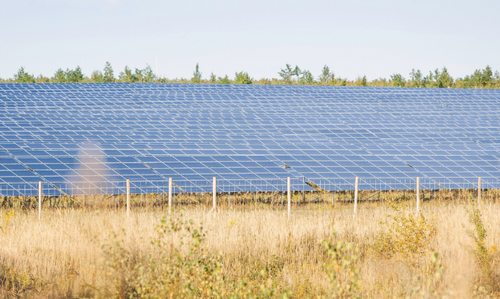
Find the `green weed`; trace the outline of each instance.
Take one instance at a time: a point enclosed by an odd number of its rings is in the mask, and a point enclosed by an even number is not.
[[[34,278],[31,274],[23,272],[19,272],[4,264],[0,267],[0,297],[5,298],[21,298],[33,296],[33,295],[38,293],[46,284],[44,281],[38,280]]]
[[[0,231],[3,233],[5,233],[9,225],[11,220],[14,216],[15,214],[14,210],[12,210],[6,213],[6,214],[2,216],[3,220],[2,222],[3,222],[0,227]]]
[[[422,260],[430,250],[430,246],[436,235],[437,230],[435,224],[427,220],[423,215],[415,216],[410,213],[405,213],[402,209],[401,205],[392,201],[388,201],[388,205],[394,210],[395,215],[388,215],[388,221],[380,223],[383,227],[376,235],[374,244],[371,248],[375,254],[387,258],[395,258],[402,261],[412,268],[416,268],[421,264]]]
[[[106,261],[104,269],[108,275],[112,290],[101,290],[101,295],[105,297],[130,298],[257,298],[288,297],[288,292],[278,292],[277,285],[273,280],[282,265],[280,259],[276,256],[251,282],[245,277],[238,279],[230,279],[223,273],[222,256],[211,254],[204,245],[205,235],[201,226],[196,226],[192,220],[183,220],[182,213],[177,218],[163,219],[156,229],[156,236],[151,244],[153,248],[145,255],[128,248],[116,233],[111,233],[110,240],[102,246]]]
[[[489,250],[487,244],[487,237],[488,235],[484,225],[481,212],[477,206],[475,198],[469,195],[470,205],[466,210],[468,214],[468,220],[472,227],[472,228],[466,230],[467,235],[473,240],[474,246],[472,250],[475,262],[479,270],[480,275],[476,284],[474,287],[474,294],[481,297],[489,297],[493,293],[499,294],[500,288],[497,277],[494,270],[494,265],[497,259],[497,249],[495,245],[491,245]]]
[[[350,243],[339,241],[335,242],[331,240],[329,241],[322,241],[321,243],[324,247],[324,249],[329,258],[329,263],[324,264],[324,269],[330,282],[330,298],[360,298],[361,288],[361,279],[358,267],[358,249]],[[336,237],[338,233],[334,232],[334,236]]]

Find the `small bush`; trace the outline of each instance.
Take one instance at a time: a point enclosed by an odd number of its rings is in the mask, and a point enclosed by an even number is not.
[[[224,76],[226,77],[218,77],[217,82],[219,84],[231,84],[231,82],[227,75]]]
[[[423,215],[415,216],[409,213],[404,213],[400,205],[389,201],[388,204],[396,213],[388,216],[389,220],[380,224],[385,227],[377,233],[372,249],[377,255],[389,258],[396,258],[401,260],[411,267],[418,267],[422,259],[430,250],[430,246],[436,235],[436,226],[427,220]]]
[[[105,256],[105,268],[109,281],[113,288],[100,290],[103,297],[132,298],[258,298],[287,297],[289,293],[285,291],[278,293],[277,285],[272,279],[276,277],[277,268],[282,267],[281,260],[277,256],[250,283],[246,277],[238,279],[230,279],[223,274],[222,256],[210,254],[204,244],[205,236],[201,226],[196,226],[192,220],[182,220],[182,214],[176,218],[162,219],[161,223],[156,229],[156,236],[152,243],[152,248],[144,255],[126,247],[118,234],[112,233],[110,241],[102,246]]]
[[[127,249],[116,233],[111,233],[111,242],[102,246],[106,261],[106,271],[114,288],[113,293],[120,298],[153,298],[204,297],[209,298],[222,296],[223,278],[220,274],[221,266],[217,257],[208,254],[202,245],[204,235],[201,227],[195,227],[192,221],[183,221],[180,216],[169,221],[164,218],[156,229],[156,236],[152,243],[152,248],[145,257],[131,249]]]
[[[236,73],[235,76],[235,83],[240,84],[252,84],[253,80],[252,79],[248,74],[248,73],[241,71],[243,72]]]

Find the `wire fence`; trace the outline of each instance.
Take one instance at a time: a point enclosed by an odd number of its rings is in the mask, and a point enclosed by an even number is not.
[[[41,200],[43,204],[56,208],[73,207],[123,207],[127,201],[127,181],[113,182],[55,183],[42,182],[40,195],[39,183],[0,184],[0,207],[36,208]],[[349,203],[355,201],[379,201],[387,199],[408,199],[416,197],[417,178],[398,178],[390,179],[360,178],[357,185],[355,179],[322,179],[290,178],[291,201],[295,204],[332,204],[336,202]],[[287,198],[287,178],[268,180],[216,180],[216,197],[219,204],[224,205],[259,203],[274,206],[283,205]],[[479,191],[485,200],[497,200],[500,195],[500,179],[492,178],[463,178],[457,179],[435,178],[420,178],[418,184],[421,198],[425,200],[442,199],[465,199],[477,196]],[[165,207],[168,203],[170,186],[168,180],[150,181],[130,182],[129,203],[134,207]],[[210,205],[213,198],[213,182],[208,180],[198,181],[172,181],[171,196],[174,205]]]

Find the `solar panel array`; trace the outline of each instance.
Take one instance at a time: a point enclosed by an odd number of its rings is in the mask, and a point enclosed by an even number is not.
[[[40,181],[53,184],[86,181],[163,181],[171,177],[176,181],[195,181],[210,180],[213,176],[227,180],[269,180],[290,177],[314,179],[351,179],[356,176],[384,180],[420,177],[453,180],[476,177],[500,178],[500,92],[496,90],[424,89],[351,87],[235,85],[151,84],[104,83],[100,84],[0,84],[0,184],[28,184]]]

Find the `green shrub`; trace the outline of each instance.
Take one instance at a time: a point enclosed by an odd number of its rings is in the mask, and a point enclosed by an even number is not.
[[[127,248],[116,233],[111,234],[110,242],[102,246],[106,261],[105,270],[113,287],[113,295],[122,298],[179,298],[204,297],[209,298],[222,296],[223,277],[220,273],[221,265],[218,258],[208,254],[202,245],[204,235],[201,227],[195,227],[192,221],[183,221],[180,216],[169,221],[164,218],[156,229],[156,236],[152,243],[152,249],[145,255]]]
[[[144,255],[126,247],[118,234],[112,232],[109,241],[102,246],[106,262],[103,270],[107,273],[108,279],[113,288],[100,289],[101,296],[106,297],[129,298],[257,298],[288,297],[288,292],[278,292],[277,284],[272,280],[276,275],[276,269],[279,265],[279,259],[275,259],[278,264],[270,263],[250,284],[246,277],[238,279],[230,279],[223,274],[222,256],[210,254],[204,244],[205,236],[201,226],[196,226],[192,220],[182,220],[182,213],[176,218],[162,219],[161,223],[156,229],[156,235],[152,243],[152,248]]]
[[[399,204],[389,201],[388,202],[391,208],[395,211],[395,215],[388,215],[388,221],[380,223],[383,227],[377,234],[372,249],[377,255],[389,258],[394,257],[403,261],[408,265],[414,267],[419,266],[421,260],[430,250],[430,246],[436,235],[437,230],[435,224],[428,221],[423,215],[415,216],[410,213],[405,213]]]
[[[226,77],[218,77],[217,82],[219,84],[231,84],[231,82],[227,75],[224,76]]]
[[[235,75],[235,83],[240,84],[252,84],[252,79],[248,74],[248,73],[242,71],[238,73],[238,71]]]

